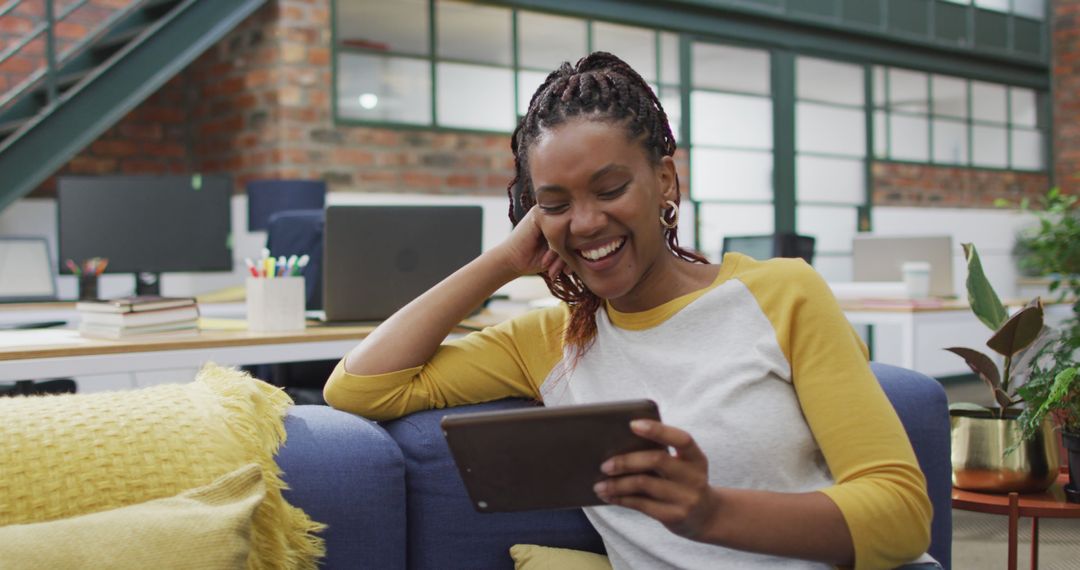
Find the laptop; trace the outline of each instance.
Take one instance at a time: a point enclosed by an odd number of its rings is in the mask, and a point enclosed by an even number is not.
[[[857,235],[853,240],[853,276],[855,282],[895,282],[903,280],[902,269],[903,263],[911,261],[921,261],[930,263],[930,286],[929,293],[931,297],[945,298],[955,296],[953,277],[953,260],[952,237],[947,235],[931,236],[887,236]]]
[[[57,288],[55,267],[52,263],[47,240],[41,237],[6,237],[0,237],[0,302],[31,302],[57,300]]]
[[[482,206],[403,206],[331,205],[326,210],[323,269],[323,319],[328,323],[347,323],[381,321],[478,256],[482,247]]]

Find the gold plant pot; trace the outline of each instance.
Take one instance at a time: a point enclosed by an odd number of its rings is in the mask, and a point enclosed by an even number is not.
[[[1014,417],[999,418],[954,413],[950,418],[951,430],[953,486],[965,490],[998,493],[1018,492],[1023,493],[1040,492],[1049,487],[1057,478],[1059,462],[1058,448],[1049,418],[1042,425],[1039,431],[1029,440],[1023,441],[1021,426]],[[1016,449],[1006,454],[1005,452],[1016,444]]]

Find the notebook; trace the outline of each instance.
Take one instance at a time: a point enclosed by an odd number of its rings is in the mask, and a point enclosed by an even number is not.
[[[352,323],[384,320],[406,304],[479,255],[482,244],[482,208],[478,206],[359,206],[333,205],[326,209],[323,269],[323,319],[329,323]]]

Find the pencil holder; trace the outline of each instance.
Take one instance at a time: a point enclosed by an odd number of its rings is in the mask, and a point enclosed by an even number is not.
[[[99,277],[95,274],[83,274],[78,277],[78,300],[94,300],[98,299],[98,287]]]
[[[248,329],[254,332],[272,332],[299,331],[305,329],[305,294],[304,279],[301,275],[293,277],[261,278],[249,277],[246,283],[246,306]]]

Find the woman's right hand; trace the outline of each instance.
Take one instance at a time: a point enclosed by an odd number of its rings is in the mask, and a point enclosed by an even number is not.
[[[508,237],[498,248],[506,263],[519,275],[531,275],[539,273],[545,273],[553,279],[566,268],[566,264],[556,253],[549,248],[545,239],[540,230],[538,220],[538,209],[535,205],[519,222]]]

